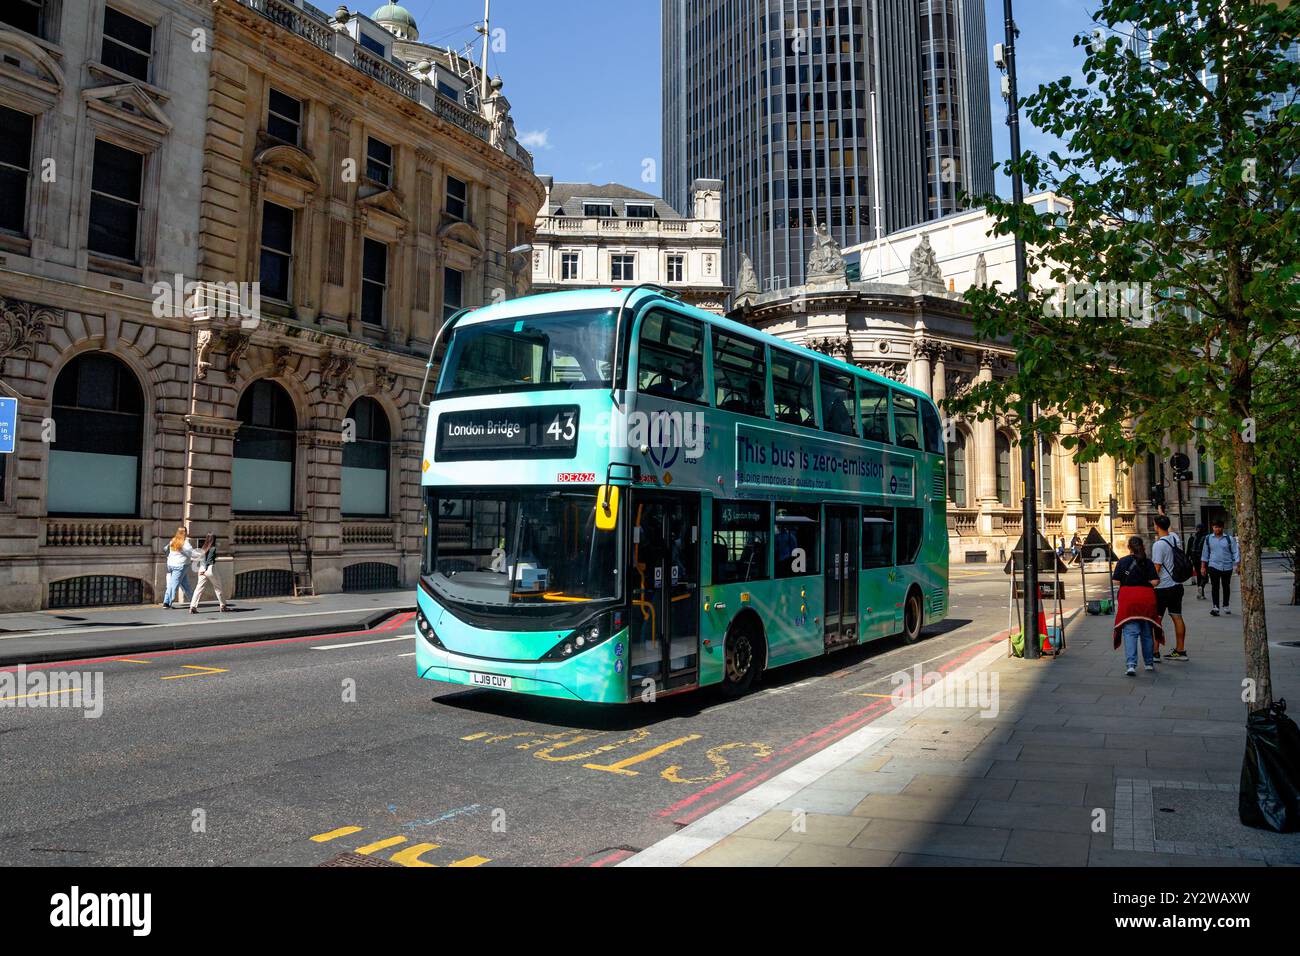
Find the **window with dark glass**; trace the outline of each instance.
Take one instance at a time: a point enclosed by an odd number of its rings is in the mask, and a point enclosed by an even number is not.
[[[561,254],[561,278],[564,280],[575,280],[579,278],[579,271],[580,255],[576,252],[566,252]]]
[[[1054,463],[1053,448],[1051,441],[1044,436],[1039,436],[1039,471],[1042,502],[1044,508],[1052,508],[1055,504],[1054,475],[1053,470]]]
[[[996,493],[999,503],[1005,508],[1011,507],[1012,501],[1011,449],[1009,440],[1005,434],[998,433],[995,442],[996,466]]]
[[[6,0],[0,7],[0,22],[33,35],[43,36],[41,29],[44,5],[44,0]]]
[[[341,512],[345,515],[386,515],[388,511],[390,444],[390,427],[388,418],[380,404],[374,398],[362,397],[353,403],[345,418],[345,440],[343,444],[341,486]]]
[[[588,217],[605,218],[613,218],[614,216],[612,205],[607,203],[584,203],[584,216]]]
[[[813,389],[814,367],[812,360],[798,357],[774,348],[771,353],[772,384],[774,417],[777,421],[788,424],[816,427]]]
[[[391,146],[373,137],[367,137],[367,161],[366,172],[367,178],[374,182],[387,187],[392,186],[393,155]]]
[[[655,209],[653,204],[641,204],[627,203],[625,206],[625,214],[627,219],[650,219],[654,218]]]
[[[1091,483],[1091,476],[1092,468],[1091,463],[1077,462],[1080,499],[1082,506],[1091,509],[1094,505]],[[1076,454],[1080,453],[1084,450],[1084,446],[1080,445]]]
[[[889,388],[882,383],[868,380],[859,380],[859,386],[862,426],[862,437],[868,440],[884,443],[890,443],[890,427]]]
[[[294,213],[292,209],[267,201],[263,205],[259,275],[260,293],[270,298],[285,302],[289,301],[291,290]]]
[[[916,449],[921,449],[921,436],[917,397],[895,390],[892,398],[893,408],[895,443],[901,447]]]
[[[267,129],[268,135],[296,146],[301,145],[302,102],[273,88],[269,91]]]
[[[106,66],[148,83],[153,39],[153,27],[111,7],[105,7],[101,63]]]
[[[765,350],[763,345],[748,339],[718,331],[714,336],[713,351],[713,366],[715,390],[715,405],[720,409],[761,417],[767,417]]]
[[[889,508],[863,507],[862,543],[862,566],[864,570],[892,566],[894,561],[894,510]]]
[[[386,244],[366,237],[363,244],[362,289],[361,318],[364,323],[380,327],[384,326],[388,275],[388,248]]]
[[[669,255],[667,261],[667,281],[672,282],[684,282],[684,269],[685,257],[681,255]]]
[[[817,574],[819,570],[820,509],[819,505],[787,504],[777,503],[776,508],[774,549],[775,575],[778,579]]]
[[[137,255],[137,237],[144,155],[98,139],[95,145],[92,176],[88,239],[88,247],[93,252],[133,261]]]
[[[468,198],[468,183],[454,177],[448,176],[446,180],[446,199],[445,212],[457,220],[467,220]]]
[[[20,234],[25,232],[28,184],[30,173],[33,130],[33,116],[0,105],[0,229]]]
[[[924,514],[922,509],[910,508],[898,508],[896,517],[898,542],[897,547],[897,565],[901,566],[915,564],[923,541]]]
[[[855,375],[821,366],[819,372],[820,378],[823,427],[828,431],[845,435],[856,435],[858,418],[856,410],[855,389]]]
[[[615,282],[630,282],[635,280],[635,254],[613,254],[611,258],[611,280]]]
[[[943,426],[937,410],[931,402],[923,400],[920,404],[924,431],[924,444],[927,451],[931,453],[940,454],[944,452],[945,439]]]
[[[387,58],[387,47],[383,42],[366,33],[362,32],[359,37],[359,41],[362,47],[381,58]]]
[[[442,80],[439,80],[437,85],[438,91],[440,94],[456,102],[460,102],[461,91]]]
[[[956,507],[964,509],[967,505],[966,476],[967,472],[967,441],[964,433],[959,430],[956,434],[954,442],[948,446],[948,454],[947,465],[949,494]]]
[[[700,404],[707,402],[702,364],[704,349],[704,330],[700,323],[686,317],[655,310],[643,320],[638,349],[637,389],[642,393]]]
[[[444,321],[463,307],[463,271],[447,267],[443,270],[443,315]]]
[[[764,580],[769,578],[767,563],[770,523],[769,502],[715,500],[713,505],[712,582],[716,585]]]
[[[138,513],[144,415],[144,398],[137,378],[121,361],[101,352],[88,352],[74,358],[58,373],[53,391],[54,440],[50,447],[47,471],[47,511],[52,514],[133,515]]]
[[[294,460],[296,446],[296,417],[291,399],[283,387],[272,381],[263,379],[255,382],[246,389],[238,403],[237,416],[240,425],[235,437],[232,471],[232,507],[236,513],[291,513],[293,501]]]

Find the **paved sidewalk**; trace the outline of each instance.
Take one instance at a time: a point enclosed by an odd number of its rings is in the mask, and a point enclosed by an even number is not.
[[[167,609],[153,605],[0,614],[0,666],[53,661],[300,636],[369,630],[397,612],[415,610],[412,591],[399,591],[231,601],[230,613],[219,613],[215,601],[204,602],[196,616],[181,608]]]
[[[626,865],[852,866],[1033,865],[1092,866],[1216,866],[1300,864],[1300,834],[1279,835],[1242,826],[1237,819],[1237,791],[1244,749],[1243,663],[1240,616],[1213,618],[1190,588],[1184,606],[1188,627],[1188,661],[1158,663],[1156,671],[1126,678],[1122,652],[1111,650],[1111,617],[1076,616],[1067,630],[1067,653],[1035,662],[1007,659],[1004,640],[957,670],[944,686],[949,699],[907,703],[621,864]],[[1292,717],[1300,717],[1300,647],[1282,643],[1300,641],[1300,608],[1288,607],[1289,576],[1269,572],[1267,594],[1275,695],[1293,701]]]

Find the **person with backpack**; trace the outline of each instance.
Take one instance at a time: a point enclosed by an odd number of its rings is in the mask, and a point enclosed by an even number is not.
[[[1189,540],[1186,551],[1187,555],[1193,566],[1196,586],[1198,590],[1197,599],[1202,600],[1206,599],[1205,590],[1208,578],[1203,570],[1200,558],[1207,533],[1204,523],[1198,523],[1195,531]]]
[[[1165,515],[1158,515],[1154,520],[1157,536],[1151,555],[1158,575],[1158,582],[1155,588],[1156,602],[1156,617],[1162,622],[1167,612],[1173,622],[1177,646],[1165,659],[1186,661],[1185,643],[1186,631],[1182,608],[1184,592],[1183,583],[1191,577],[1192,566],[1176,534],[1170,530],[1170,519]]]
[[[1116,564],[1112,578],[1118,586],[1113,636],[1114,648],[1119,649],[1122,640],[1126,655],[1126,676],[1135,676],[1140,645],[1146,671],[1154,671],[1154,654],[1156,647],[1164,642],[1163,626],[1156,612],[1156,601],[1154,588],[1159,579],[1153,562],[1148,558],[1143,540],[1137,536],[1131,536],[1128,542],[1129,554]]]
[[[1203,571],[1208,574],[1211,587],[1213,606],[1210,612],[1212,616],[1220,616],[1220,592],[1222,589],[1222,609],[1224,614],[1230,614],[1230,601],[1231,579],[1234,570],[1239,570],[1240,560],[1240,551],[1235,537],[1224,534],[1224,523],[1222,519],[1217,519],[1212,522],[1213,533],[1207,537],[1203,546],[1201,557]]]

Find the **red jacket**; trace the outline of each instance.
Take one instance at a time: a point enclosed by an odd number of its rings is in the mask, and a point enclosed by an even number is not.
[[[1121,646],[1123,625],[1128,621],[1145,620],[1152,624],[1154,641],[1159,646],[1164,644],[1164,637],[1162,625],[1156,614],[1156,597],[1154,589],[1147,586],[1125,585],[1118,588],[1113,637],[1113,646],[1117,649]]]

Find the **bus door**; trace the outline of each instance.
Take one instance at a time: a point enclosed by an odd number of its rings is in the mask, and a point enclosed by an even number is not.
[[[695,684],[698,679],[699,643],[699,601],[700,537],[698,497],[652,493],[635,494],[631,510],[629,581],[631,600],[629,634],[629,666],[630,700],[640,697],[653,681],[656,692]]]
[[[824,642],[826,650],[857,643],[859,638],[858,615],[858,520],[858,508],[827,505],[826,509],[824,558],[825,604]]]

